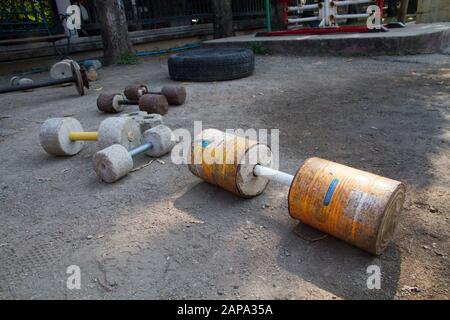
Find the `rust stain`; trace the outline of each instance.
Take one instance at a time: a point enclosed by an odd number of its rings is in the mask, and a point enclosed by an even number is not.
[[[384,245],[389,239],[379,240],[385,236],[381,229],[382,223],[393,198],[403,203],[404,197],[396,197],[396,193],[404,193],[404,187],[400,182],[318,158],[312,158],[307,160],[296,174],[289,193],[289,212],[293,218],[374,254],[380,254],[384,249]],[[398,215],[400,212],[388,213]],[[330,189],[333,183],[335,189]],[[329,200],[327,205],[325,199]]]
[[[199,147],[198,139],[193,142],[191,150],[191,164],[188,165],[189,169],[193,174],[206,181],[212,184],[220,187],[241,197],[245,197],[238,189],[236,181],[240,163],[250,148],[259,142],[234,135],[228,134],[218,130],[208,129],[201,132],[202,139],[211,140],[212,142],[206,146]],[[201,163],[194,164],[195,159],[201,159]],[[216,158],[223,161],[210,161]]]

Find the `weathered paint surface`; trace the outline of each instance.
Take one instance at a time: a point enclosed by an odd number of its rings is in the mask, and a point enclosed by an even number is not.
[[[293,218],[374,254],[381,254],[391,239],[396,226],[396,222],[404,201],[405,189],[404,185],[400,182],[318,158],[312,158],[307,160],[297,173],[292,184],[289,194],[289,212]]]
[[[239,190],[237,182],[237,174],[239,170],[239,166],[241,162],[250,148],[258,144],[258,142],[213,129],[207,129],[195,138],[192,144],[191,153],[191,164],[188,165],[189,169],[193,174],[206,181],[212,184],[220,187],[241,197],[248,197]]]

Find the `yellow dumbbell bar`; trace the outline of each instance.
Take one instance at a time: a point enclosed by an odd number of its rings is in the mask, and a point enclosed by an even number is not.
[[[70,132],[69,135],[69,139],[73,141],[97,141],[98,139],[98,132]]]

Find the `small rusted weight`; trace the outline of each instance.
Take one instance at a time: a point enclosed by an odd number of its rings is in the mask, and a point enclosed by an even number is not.
[[[127,86],[124,91],[124,94],[127,99],[130,100],[138,101],[140,97],[149,92],[148,87],[142,84],[133,84],[128,86]]]
[[[168,85],[164,86],[160,92],[153,92],[148,89],[148,87],[143,84],[133,84],[126,87],[124,91],[124,94],[128,100],[137,100],[144,95],[148,94],[161,95],[165,96],[167,100],[169,105],[173,105],[178,106],[184,104],[186,100],[187,94],[185,87],[177,85]]]
[[[163,115],[167,114],[169,107],[169,105],[167,100],[164,95],[146,94],[139,99],[139,108],[141,111],[145,111],[151,114],[154,113],[158,114]]]
[[[100,94],[97,99],[97,106],[100,111],[107,113],[119,113],[123,111],[126,99],[125,98],[122,94]]]
[[[186,100],[187,94],[185,87],[176,85],[167,85],[162,88],[161,93],[161,94],[167,98],[169,104],[177,106],[182,105],[184,104]]]

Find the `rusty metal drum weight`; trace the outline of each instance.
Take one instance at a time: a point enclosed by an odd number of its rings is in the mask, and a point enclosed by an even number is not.
[[[191,163],[187,166],[191,172],[198,177],[212,184],[220,187],[238,196],[245,198],[250,198],[259,195],[264,192],[269,180],[264,177],[255,176],[253,172],[254,166],[252,163],[260,163],[266,166],[271,166],[272,160],[272,155],[269,147],[256,141],[244,138],[213,129],[207,129],[195,138],[192,144],[191,153]]]
[[[304,163],[295,176],[291,185],[288,198],[289,206],[288,206],[291,217],[376,255],[381,254],[392,239],[405,198],[405,186],[400,182],[319,158],[310,158]]]
[[[319,158],[311,158],[306,161],[294,176],[272,169],[272,154],[269,147],[256,141],[213,129],[207,129],[197,136],[192,143],[189,168],[193,174],[207,182],[220,187],[241,197],[250,198],[262,194],[270,180],[290,187],[288,198],[288,206],[291,217],[375,255],[380,255],[392,239],[405,198],[405,186],[400,182]]]

